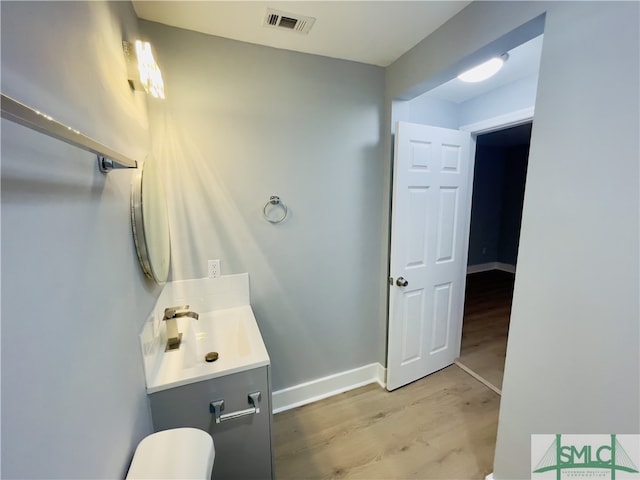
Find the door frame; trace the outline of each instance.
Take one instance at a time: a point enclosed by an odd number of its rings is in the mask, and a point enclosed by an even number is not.
[[[457,129],[470,132],[473,140],[479,135],[523,124],[532,121],[534,117],[534,107],[532,106],[487,119],[474,123],[461,126]]]
[[[474,154],[467,160],[470,162],[469,183],[469,197],[471,200],[473,193],[473,183],[475,162],[476,142],[477,136],[483,134],[516,126],[533,121],[535,110],[534,106],[531,106],[486,119],[475,123],[459,126],[458,130],[470,132],[471,136],[471,146],[470,150]],[[391,318],[390,305],[390,295],[388,292],[387,297],[387,324],[386,353],[386,363],[384,373],[385,385],[386,387],[388,361],[389,343],[389,330]],[[468,257],[470,229],[467,225],[466,240],[466,244],[464,258],[466,263]],[[390,273],[391,263],[391,244],[389,243],[387,270]],[[392,229],[393,204],[389,211],[389,225]],[[461,324],[457,341],[459,345],[461,344],[462,332],[462,324]],[[472,203],[469,200],[469,210],[468,214],[470,219]],[[393,196],[393,184],[391,190],[391,196]],[[391,230],[389,233],[391,239]]]

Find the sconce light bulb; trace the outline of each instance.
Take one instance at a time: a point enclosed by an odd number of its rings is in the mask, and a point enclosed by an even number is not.
[[[154,59],[150,43],[137,40],[135,43],[138,68],[140,80],[147,93],[151,94],[155,98],[165,99],[164,90],[164,85],[161,72],[157,64]]]

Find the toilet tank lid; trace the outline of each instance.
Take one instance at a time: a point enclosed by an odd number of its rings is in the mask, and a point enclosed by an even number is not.
[[[131,480],[136,479],[210,479],[215,455],[215,451],[212,437],[206,432],[193,428],[177,428],[154,433],[144,438],[139,444],[136,450],[126,478]]]

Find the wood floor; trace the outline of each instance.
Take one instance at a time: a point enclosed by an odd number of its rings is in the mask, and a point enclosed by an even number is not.
[[[467,275],[467,281],[461,350],[459,362],[501,390],[503,377],[514,281],[514,274],[495,270],[491,271]]]
[[[377,385],[370,385],[274,416],[275,472],[277,480],[299,479],[482,479],[492,471],[500,396],[453,365],[393,392],[388,392]]]
[[[388,392],[376,385],[370,385],[274,416],[275,472],[278,480],[299,479],[483,479],[492,471],[500,396],[454,365],[392,392]],[[468,275],[460,362],[501,390],[512,296],[514,275],[499,270]]]

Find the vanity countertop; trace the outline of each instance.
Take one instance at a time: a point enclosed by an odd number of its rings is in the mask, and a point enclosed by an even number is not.
[[[249,303],[248,276],[244,274],[210,279],[191,280],[166,286],[155,313],[146,324],[140,336],[144,361],[147,390],[149,394],[176,387],[236,373],[270,364],[270,360],[252,309]],[[184,317],[177,319],[179,331],[183,334],[181,346],[178,350],[165,351],[166,336],[164,326],[156,317],[167,306],[191,303],[191,309],[198,312],[199,320]],[[216,351],[219,358],[213,362],[205,362],[205,354]],[[219,301],[221,291],[224,301]]]
[[[183,335],[182,345],[178,350],[165,352],[161,355],[158,367],[154,375],[148,379],[147,392],[152,393],[170,388],[231,374],[270,364],[270,360],[250,305],[239,307],[201,313],[199,321],[193,321],[186,318],[178,320],[178,326]],[[219,355],[218,360],[208,363],[203,357],[210,351],[216,351]],[[198,327],[194,335],[186,332],[194,326]],[[196,354],[192,356],[195,341]]]

